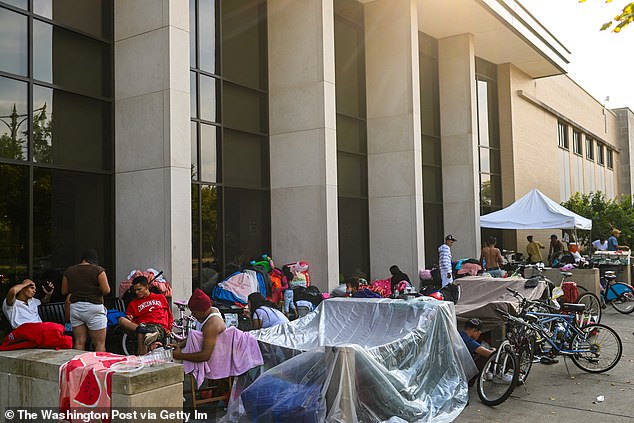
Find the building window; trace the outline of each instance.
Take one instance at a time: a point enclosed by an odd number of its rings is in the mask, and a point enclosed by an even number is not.
[[[480,192],[480,214],[486,214],[502,208],[501,161],[500,148],[498,94],[497,65],[477,57],[476,58],[476,91],[478,132]],[[481,233],[482,239],[494,236],[501,240],[503,235],[500,230],[482,228]]]
[[[561,122],[558,122],[558,146],[565,149],[569,149],[568,129],[567,125]]]
[[[0,142],[0,272],[11,282],[28,277],[62,282],[59,270],[77,262],[83,250],[94,247],[111,281],[114,282],[113,181],[114,157],[113,126],[113,38],[113,1],[91,0],[80,2],[61,2],[43,1],[10,0],[0,2]],[[55,300],[64,300],[55,293]]]
[[[589,160],[593,161],[594,159],[594,143],[592,138],[586,136],[586,158]]]
[[[425,256],[430,264],[437,256],[438,245],[443,242],[444,223],[443,212],[441,143],[440,124],[439,90],[438,67],[438,55],[437,40],[419,31],[419,48],[421,131],[423,178],[423,200],[424,212]]]
[[[190,78],[192,213],[192,288],[198,287],[218,273],[224,274],[225,270],[233,264],[239,265],[270,251],[270,221],[267,53],[266,0],[261,0],[189,0],[190,26]]]
[[[581,134],[578,130],[573,130],[573,152],[578,155],[582,155],[582,145]]]
[[[612,150],[608,148],[607,151],[607,166],[609,169],[613,169],[613,150]]]
[[[596,147],[597,149],[597,162],[599,165],[603,165],[605,164],[604,153],[604,148],[602,144],[598,143],[597,143]]]
[[[368,276],[370,271],[368,186],[366,97],[363,4],[353,0],[334,0],[336,105],[337,147],[339,246],[339,264],[340,272],[347,276],[360,271]]]

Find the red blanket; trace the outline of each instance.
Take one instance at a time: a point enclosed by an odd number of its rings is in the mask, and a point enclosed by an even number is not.
[[[14,330],[8,335],[0,346],[0,351],[23,349],[36,348],[72,349],[72,338],[64,334],[64,326],[53,322],[39,322],[37,323],[24,323]]]

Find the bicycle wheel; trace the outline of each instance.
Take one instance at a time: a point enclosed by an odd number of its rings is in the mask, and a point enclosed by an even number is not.
[[[602,312],[599,298],[595,294],[588,292],[586,292],[579,297],[577,303],[586,305],[586,309],[584,313],[580,316],[578,316],[578,322],[582,325],[592,324],[592,323],[596,324],[600,323]]]
[[[527,335],[518,348],[519,365],[518,384],[524,384],[532,367],[532,363],[534,355],[535,341],[535,335]]]
[[[516,355],[509,346],[502,349],[497,353],[493,354],[487,361],[479,375],[477,385],[478,396],[485,405],[492,406],[498,405],[504,402],[512,393],[517,383],[519,371],[518,370],[518,360]]]
[[[614,367],[620,360],[622,353],[622,344],[620,339],[616,332],[607,326],[600,324],[592,324],[581,327],[581,334],[576,334],[572,341],[571,349],[574,350],[582,351],[571,356],[573,363],[582,370],[592,373],[599,373],[607,371]]]
[[[137,350],[137,338],[136,333],[132,335],[127,333],[123,333],[121,340],[121,344],[122,350],[124,355],[135,355]]]
[[[632,289],[629,285],[623,283],[617,282],[612,285],[608,290],[613,289],[617,296],[616,298],[611,301],[612,306],[619,312],[625,314],[629,314],[634,312],[634,293]]]

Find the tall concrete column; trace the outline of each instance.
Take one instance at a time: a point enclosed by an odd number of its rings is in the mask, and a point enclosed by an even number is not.
[[[439,62],[439,81],[441,129],[444,218],[445,232],[453,234],[459,241],[452,248],[454,257],[478,257],[480,248],[479,189],[479,161],[478,157],[476,87],[474,43],[472,34],[464,34],[439,40],[438,48]]]
[[[271,202],[272,254],[279,263],[305,258],[311,265],[311,278],[321,289],[332,288],[338,284],[337,168],[335,123],[336,119],[334,53],[334,29],[333,0],[268,0],[269,108],[271,170]]]
[[[419,78],[417,0],[379,0],[365,5],[366,73],[367,101],[368,151],[369,205],[371,269],[373,279],[386,274],[390,265],[396,264],[409,275],[416,275],[418,269],[424,266],[424,238]]]
[[[172,283],[175,298],[187,298],[191,291],[191,205],[189,81],[189,19],[188,2],[184,0],[115,0],[115,153],[116,267],[117,281],[123,280],[131,269],[151,267],[162,270]]]

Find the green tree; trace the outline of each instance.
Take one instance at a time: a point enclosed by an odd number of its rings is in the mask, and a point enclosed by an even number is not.
[[[562,206],[582,216],[592,220],[593,226],[590,233],[579,233],[580,241],[586,245],[593,240],[601,238],[605,239],[610,236],[612,229],[617,228],[623,232],[618,242],[622,245],[631,245],[634,238],[634,206],[631,196],[623,196],[619,199],[607,199],[603,193],[597,192],[598,193],[584,194],[576,193],[567,201],[562,203]]]
[[[629,3],[625,4],[620,13],[611,20],[603,24],[601,28],[602,31],[613,27],[612,32],[618,33],[624,28],[634,21],[634,2]],[[611,3],[613,0],[605,0],[605,3]],[[579,0],[580,3],[583,3],[587,0]]]

